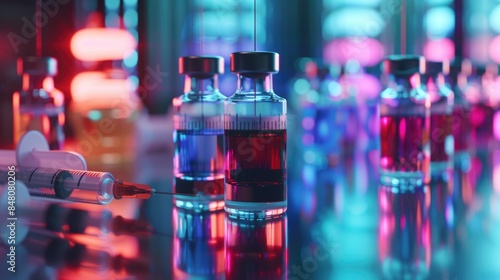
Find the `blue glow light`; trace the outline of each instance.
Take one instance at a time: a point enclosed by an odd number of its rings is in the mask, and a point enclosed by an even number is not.
[[[99,121],[102,117],[102,113],[100,111],[96,110],[92,110],[88,112],[88,118],[93,121]]]
[[[324,40],[328,41],[334,38],[339,37],[360,36],[375,37],[379,35],[385,26],[384,21],[378,11],[372,9],[362,8],[341,8],[331,13],[324,19],[322,32]]]
[[[124,66],[128,68],[132,68],[136,67],[138,60],[138,55],[137,51],[133,51],[130,55],[123,60],[123,62]]]
[[[453,32],[455,25],[455,13],[451,8],[447,7],[437,7],[428,10],[424,18],[424,25],[427,33],[429,37],[436,38],[442,38],[446,37]]]
[[[310,85],[308,81],[304,79],[300,78],[302,79],[297,79],[294,83],[293,88],[295,92],[301,95],[306,93],[310,88]]]
[[[500,5],[497,5],[491,12],[489,18],[489,22],[491,29],[497,33],[500,33]]]
[[[118,9],[120,4],[120,0],[105,0],[105,3],[106,9],[111,10],[116,10]]]
[[[124,5],[128,7],[135,7],[137,4],[137,0],[124,0]]]
[[[136,10],[132,9],[127,9],[129,10],[126,10],[123,17],[124,17],[124,23],[127,28],[133,28],[137,27],[138,21],[138,15]]]

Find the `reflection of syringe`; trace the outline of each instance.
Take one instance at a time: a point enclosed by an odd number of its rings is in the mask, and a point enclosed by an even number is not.
[[[114,179],[113,175],[107,172],[100,172],[76,170],[71,170],[36,167],[16,167],[16,179],[24,182],[28,188],[31,195],[60,199],[70,201],[100,204],[104,205],[110,203],[113,198],[118,199],[127,198],[148,199],[155,193],[161,194],[174,195],[174,193],[156,191],[149,186],[144,184],[129,183]],[[7,179],[7,174],[9,170],[7,166],[0,165],[0,182]]]

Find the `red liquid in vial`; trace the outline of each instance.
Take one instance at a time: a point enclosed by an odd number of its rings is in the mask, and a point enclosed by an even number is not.
[[[451,130],[452,120],[453,120],[451,115],[441,114],[431,114],[431,128],[430,132],[431,146],[431,162],[443,162],[447,161],[449,157],[446,151],[445,143],[447,138],[452,134]]]
[[[424,134],[425,120],[425,116],[399,116],[381,116],[380,122],[381,152],[381,168],[387,171],[398,171],[411,172],[422,171],[425,158],[423,146],[428,140],[428,136]]]
[[[226,185],[226,200],[245,202],[278,202],[286,200],[286,130],[225,130],[226,153],[225,180],[228,185]]]
[[[470,110],[464,107],[455,107],[453,113],[453,120],[452,127],[454,139],[454,146],[455,152],[460,152],[465,151],[469,148],[470,142],[471,125],[470,124]]]

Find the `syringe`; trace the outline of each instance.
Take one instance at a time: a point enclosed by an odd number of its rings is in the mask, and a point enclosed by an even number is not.
[[[107,172],[99,172],[91,171],[58,169],[39,167],[16,167],[16,179],[25,183],[31,195],[65,200],[70,201],[81,202],[105,205],[111,202],[113,198],[118,199],[127,198],[148,199],[155,193],[161,194],[174,195],[174,193],[168,192],[159,192],[147,185],[121,181],[115,179],[111,173]],[[0,165],[0,182],[7,180],[8,166]]]

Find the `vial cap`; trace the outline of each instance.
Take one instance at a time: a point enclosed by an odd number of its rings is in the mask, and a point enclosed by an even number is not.
[[[383,72],[387,74],[411,75],[417,73],[425,73],[425,58],[421,56],[409,55],[392,55],[385,58],[382,65],[383,69]]]
[[[210,74],[208,75],[218,74],[222,74],[224,71],[224,61],[223,57],[217,56],[185,56],[183,57],[179,57],[179,73],[181,74],[194,75],[198,74],[203,75]]]
[[[430,75],[436,75],[443,72],[445,66],[443,62],[431,61],[426,61],[425,70],[425,74]],[[447,72],[449,72],[449,62],[447,65]]]
[[[19,58],[17,61],[17,71],[20,76],[25,73],[27,74],[45,76],[53,76],[57,75],[57,59],[50,57],[27,57],[23,58]]]
[[[235,52],[230,55],[230,68],[231,72],[252,74],[253,73],[257,74],[260,73],[275,73],[279,72],[279,54],[275,52],[252,51],[250,52]]]
[[[452,75],[457,75],[462,72],[462,60],[458,58],[457,58],[450,62],[449,69],[449,73]]]

